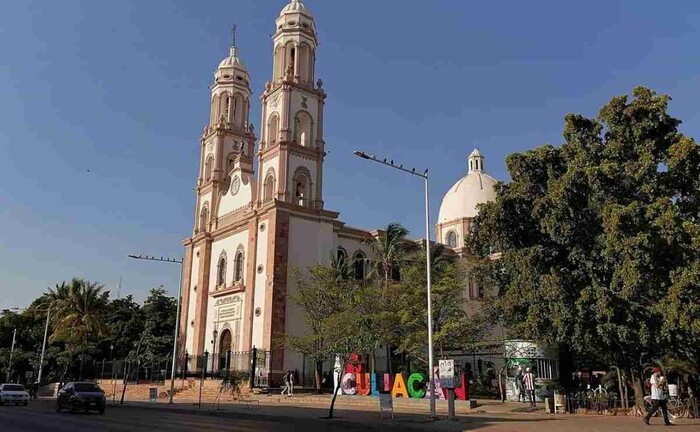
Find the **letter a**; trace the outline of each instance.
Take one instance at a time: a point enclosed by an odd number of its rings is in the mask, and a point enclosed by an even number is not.
[[[404,378],[402,374],[396,374],[392,391],[392,397],[396,398],[397,397],[401,397],[408,398],[408,392],[406,387]]]

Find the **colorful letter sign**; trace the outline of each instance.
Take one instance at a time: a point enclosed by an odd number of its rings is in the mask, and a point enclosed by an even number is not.
[[[397,397],[402,397],[407,398],[409,397],[404,378],[402,374],[397,374],[394,381],[394,385],[392,389],[392,397],[396,398]]]

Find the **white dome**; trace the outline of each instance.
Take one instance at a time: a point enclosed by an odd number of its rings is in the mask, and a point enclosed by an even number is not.
[[[288,13],[299,13],[307,15],[307,16],[312,17],[311,13],[305,6],[305,5],[298,0],[293,0],[284,7],[280,13],[280,17]]]
[[[441,224],[465,218],[473,218],[478,214],[477,205],[495,200],[496,195],[494,190],[497,180],[483,172],[483,156],[476,150],[469,156],[470,168],[469,173],[456,182],[444,196],[440,207],[438,221]]]
[[[246,67],[242,60],[238,57],[237,48],[232,47],[230,52],[230,56],[222,60],[219,65],[219,69],[226,68],[238,68],[247,71]]]

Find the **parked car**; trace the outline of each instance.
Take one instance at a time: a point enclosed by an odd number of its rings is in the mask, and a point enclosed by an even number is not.
[[[60,412],[64,409],[68,409],[71,413],[76,410],[81,410],[85,412],[92,410],[98,411],[100,414],[104,414],[106,405],[106,399],[103,390],[98,386],[91,382],[69,382],[62,387],[58,394],[56,404],[56,412]]]
[[[0,384],[0,405],[10,404],[21,405],[27,406],[29,402],[29,394],[22,385],[18,384]]]

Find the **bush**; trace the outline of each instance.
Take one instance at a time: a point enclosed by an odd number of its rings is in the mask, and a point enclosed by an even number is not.
[[[221,374],[221,385],[220,392],[224,393],[229,391],[231,395],[235,394],[240,396],[241,386],[247,381],[249,376],[247,372],[231,371],[222,371]]]

